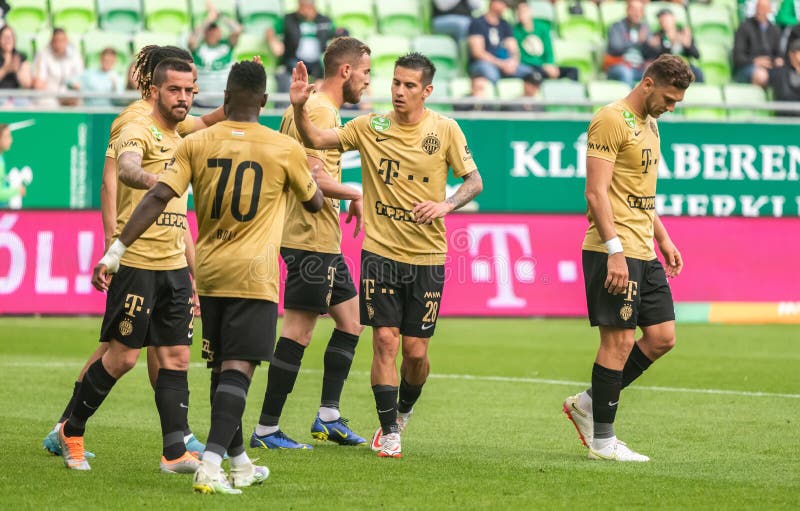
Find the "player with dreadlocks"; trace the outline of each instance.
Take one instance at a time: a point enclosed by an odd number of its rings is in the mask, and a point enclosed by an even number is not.
[[[116,143],[124,126],[148,120],[153,109],[154,100],[151,96],[151,87],[153,83],[153,72],[160,62],[169,58],[176,58],[191,63],[196,81],[196,72],[190,53],[182,48],[171,46],[148,45],[141,49],[134,65],[134,74],[138,88],[141,92],[142,99],[135,101],[126,107],[112,122],[103,171],[101,190],[101,210],[106,248],[110,245],[115,230],[123,225],[117,225],[117,158]],[[86,371],[108,351],[108,343],[102,341],[81,370],[75,383],[71,398],[56,425],[43,441],[44,449],[55,455],[61,455],[61,450],[58,440],[58,433],[63,423],[71,414]],[[181,137],[214,124],[225,119],[221,106],[219,108],[201,117],[187,116],[185,120],[178,124],[177,130]],[[148,372],[152,388],[156,389],[161,368],[154,349],[149,346],[147,352]],[[188,452],[202,452],[205,447],[194,435],[186,422],[184,426],[184,441]],[[194,244],[189,230],[185,233],[186,257],[190,270],[194,268]],[[127,173],[120,170],[119,179],[126,185],[136,188],[136,183],[141,180],[141,173]],[[88,458],[94,457],[92,453],[86,452]],[[195,307],[198,302],[194,296]]]

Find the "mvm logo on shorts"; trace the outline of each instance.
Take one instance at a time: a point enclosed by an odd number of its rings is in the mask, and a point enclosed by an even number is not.
[[[434,298],[435,299],[440,299],[441,297],[441,292],[437,291],[435,292],[431,292],[429,291],[424,293],[424,299]]]

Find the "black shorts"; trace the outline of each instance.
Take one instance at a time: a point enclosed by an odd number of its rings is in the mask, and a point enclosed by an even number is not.
[[[349,270],[341,254],[333,254],[308,251],[290,248],[281,248],[280,252],[288,271],[285,284],[284,303],[284,309],[303,310],[324,314],[328,312],[329,307],[337,305],[355,297],[357,293]]]
[[[629,274],[629,285],[627,294],[611,295],[604,286],[607,273],[607,254],[598,252],[583,250],[582,260],[590,324],[594,326],[604,326],[633,329],[637,326],[650,326],[675,319],[674,306],[671,291],[663,268],[658,258],[648,261],[630,258],[626,258]]]
[[[100,342],[116,340],[134,349],[140,349],[145,345],[162,346],[191,345],[193,332],[192,327],[193,318],[192,309],[192,287],[188,268],[173,270],[145,270],[121,265],[118,272],[113,276],[107,295],[105,312],[102,324]]]
[[[271,360],[275,343],[277,316],[277,304],[266,300],[228,297],[217,297],[201,296],[202,340],[202,357],[206,360],[209,367],[219,366],[223,360],[244,360],[258,363]]]
[[[362,324],[377,327],[381,326],[398,327],[402,335],[424,338],[429,338],[433,336],[438,315],[444,283],[444,265],[416,265],[399,262],[362,250],[361,272],[360,317]]]

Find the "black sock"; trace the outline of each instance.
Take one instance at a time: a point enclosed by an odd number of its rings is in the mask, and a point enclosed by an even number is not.
[[[219,382],[221,371],[212,371],[210,378],[210,391],[209,402],[213,407],[214,398]]]
[[[238,426],[231,441],[230,445],[227,451],[230,457],[234,457],[239,455],[245,452],[242,430],[242,425],[240,421]]]
[[[324,372],[320,406],[338,409],[342,390],[350,370],[358,341],[358,336],[334,329],[328,344],[324,357]]]
[[[184,430],[187,422],[189,394],[187,371],[173,370],[160,368],[158,373],[155,390],[155,400],[160,418],[163,442],[162,454],[168,460],[174,460],[180,458],[186,451],[184,441]]]
[[[594,438],[604,439],[614,437],[613,425],[618,406],[619,399],[622,386],[623,371],[612,370],[595,363],[592,372],[592,389],[593,393],[592,408],[594,423]]]
[[[81,381],[75,381],[72,395],[58,422],[62,423],[68,419],[71,414],[74,407],[77,396],[81,385]]]
[[[284,405],[288,396],[292,392],[300,367],[305,347],[290,339],[280,336],[268,371],[268,381],[259,424],[265,426],[277,426]]]
[[[628,358],[623,369],[622,387],[623,389],[630,385],[635,380],[653,363],[640,349],[637,342],[633,346]]]
[[[420,396],[424,383],[419,385],[410,385],[403,377],[401,380],[399,391],[398,412],[403,413],[409,413]]]
[[[250,383],[250,379],[242,372],[235,370],[225,370],[220,374],[219,383],[214,399],[211,414],[211,426],[205,450],[218,454],[221,458],[231,444],[236,432],[240,427],[242,416],[245,408],[246,398]]]
[[[75,401],[71,415],[64,424],[63,429],[64,435],[69,437],[76,436],[83,436],[86,422],[95,412],[113,387],[117,380],[107,372],[102,363],[102,359],[98,359],[90,366],[85,374]]]
[[[396,422],[397,414],[397,401],[398,387],[386,385],[373,385],[372,389],[375,397],[376,407],[381,427],[384,434],[398,432],[398,427]]]

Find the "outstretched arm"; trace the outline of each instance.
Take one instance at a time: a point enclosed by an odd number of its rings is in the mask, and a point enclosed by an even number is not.
[[[427,201],[415,204],[413,210],[417,223],[424,224],[430,224],[436,219],[444,216],[454,210],[464,206],[481,193],[483,187],[482,178],[478,170],[474,170],[463,177],[463,182],[452,196],[441,202]]]

